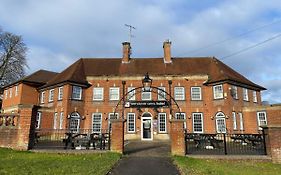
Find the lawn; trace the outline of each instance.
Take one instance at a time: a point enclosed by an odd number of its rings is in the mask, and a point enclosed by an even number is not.
[[[250,160],[217,160],[211,159],[213,160],[205,159],[199,159],[184,157],[175,156],[174,159],[175,164],[180,168],[183,174],[184,175],[204,175],[208,174],[215,175],[255,175],[259,174],[264,175],[280,175],[281,173],[281,165],[270,163],[272,162],[265,162]]]
[[[26,151],[16,151],[9,149],[0,148],[0,174],[53,174],[88,174],[103,175],[107,173],[116,162],[120,159],[121,155],[116,153],[104,153],[82,154],[69,154],[47,153],[37,153]]]

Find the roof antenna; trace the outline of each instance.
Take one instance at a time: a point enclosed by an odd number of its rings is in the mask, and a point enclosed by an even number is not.
[[[127,24],[124,25],[129,28],[129,35],[128,33],[129,39],[130,44],[131,42],[131,38],[135,37],[136,36],[132,35],[132,29],[133,29],[137,30],[136,29],[134,26]]]

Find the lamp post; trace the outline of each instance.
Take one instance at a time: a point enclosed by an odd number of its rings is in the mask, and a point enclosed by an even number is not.
[[[142,80],[143,90],[145,92],[150,92],[152,83],[152,79],[149,77],[148,73],[146,73],[144,79]]]

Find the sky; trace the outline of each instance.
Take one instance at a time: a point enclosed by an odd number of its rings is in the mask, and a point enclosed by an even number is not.
[[[29,67],[26,72],[29,74],[40,69],[60,72],[80,58],[94,58],[98,57],[105,58],[118,58],[122,56],[122,42],[128,41],[128,29],[124,24],[129,24],[137,28],[133,31],[132,46],[132,57],[163,57],[162,42],[167,39],[172,40],[172,57],[214,56],[252,81],[268,89],[262,93],[262,99],[271,103],[281,103],[281,5],[280,0],[199,0],[140,0],[136,1],[130,0],[50,0],[0,0],[0,25],[2,29],[22,36],[24,41],[29,49],[27,53],[27,59]],[[242,50],[247,50],[238,54],[234,54]]]

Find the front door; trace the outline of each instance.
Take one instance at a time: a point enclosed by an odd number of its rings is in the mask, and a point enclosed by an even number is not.
[[[141,139],[144,140],[153,140],[152,123],[152,117],[142,117],[142,135]]]

